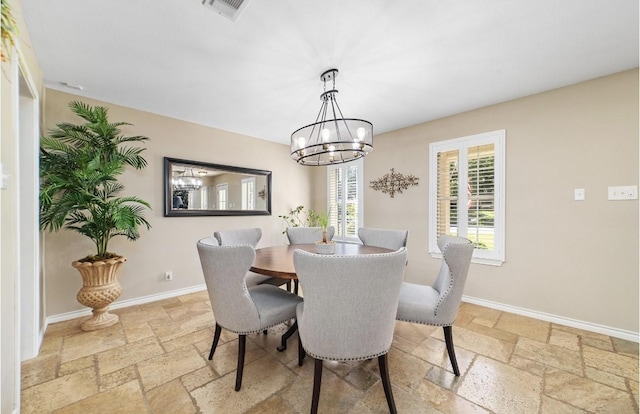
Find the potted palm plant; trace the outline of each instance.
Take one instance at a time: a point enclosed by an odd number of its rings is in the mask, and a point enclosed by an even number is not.
[[[117,178],[129,166],[140,170],[148,164],[141,154],[146,148],[127,145],[128,143],[147,141],[147,136],[121,136],[120,126],[131,125],[125,122],[109,123],[107,107],[92,107],[82,102],[74,101],[68,105],[74,113],[86,121],[82,124],[60,123],[46,136],[41,139],[40,156],[40,230],[58,231],[63,228],[77,232],[91,239],[96,247],[96,253],[71,263],[82,275],[83,285],[76,297],[81,304],[93,308],[93,316],[82,324],[82,330],[95,330],[110,326],[118,322],[118,315],[108,313],[108,305],[120,296],[122,288],[117,279],[117,270],[127,259],[122,256],[108,251],[108,241],[117,236],[123,236],[132,241],[140,237],[139,228],[144,225],[148,230],[151,226],[144,216],[145,209],[150,207],[149,203],[135,196],[119,196],[124,188]]]

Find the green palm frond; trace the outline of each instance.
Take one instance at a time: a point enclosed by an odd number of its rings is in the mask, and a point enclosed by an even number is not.
[[[118,128],[132,124],[124,122],[109,123],[107,107],[92,107],[80,101],[74,101],[69,104],[72,111],[87,122],[80,125],[61,123],[41,140],[40,161],[41,182],[40,195],[40,226],[42,230],[57,231],[63,228],[77,232],[91,239],[97,247],[97,258],[106,257],[109,239],[118,236],[124,236],[130,240],[136,240],[140,237],[139,228],[144,225],[148,230],[151,226],[144,216],[145,211],[151,208],[150,204],[135,196],[118,197],[125,187],[117,180],[127,166],[139,169],[146,167],[147,162],[142,155],[145,147],[120,146],[124,143],[141,142],[149,139],[143,136],[123,136]]]

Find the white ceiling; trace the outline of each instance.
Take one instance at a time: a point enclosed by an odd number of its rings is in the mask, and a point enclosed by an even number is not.
[[[235,23],[202,5],[200,0],[22,0],[23,12],[47,87],[259,138],[288,144],[292,131],[314,121],[320,106],[321,72],[335,66],[340,72],[336,82],[338,101],[345,116],[371,120],[376,134],[637,67],[638,61],[638,0],[251,0]],[[84,86],[81,92],[65,87],[62,82]]]

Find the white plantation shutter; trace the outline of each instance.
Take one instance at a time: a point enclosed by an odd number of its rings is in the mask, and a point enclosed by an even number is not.
[[[359,240],[357,236],[358,227],[362,227],[362,213],[363,163],[361,159],[356,161],[344,164],[335,165],[327,167],[327,179],[328,185],[327,190],[328,198],[329,224],[335,227],[336,231],[334,236],[334,240],[346,241],[355,241]]]
[[[474,262],[499,265],[504,261],[504,149],[505,131],[501,130],[452,140],[438,142],[430,144],[430,212],[429,250],[434,255],[440,254],[437,244],[438,237],[444,234],[465,237],[471,240],[475,245]]]

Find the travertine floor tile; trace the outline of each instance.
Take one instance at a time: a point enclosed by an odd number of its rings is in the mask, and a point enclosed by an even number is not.
[[[618,414],[625,413],[632,413],[636,412],[630,395],[622,391],[607,386],[583,377],[578,376],[564,371],[556,370],[549,370],[546,375],[544,393],[550,397],[590,412]]]
[[[126,341],[121,324],[116,324],[101,330],[86,332],[82,332],[65,337],[62,349],[61,358],[61,362],[63,363],[124,345]]]
[[[583,352],[585,365],[590,366],[609,373],[625,377],[633,380],[637,380],[639,375],[637,359],[591,347],[584,347]]]
[[[579,375],[583,374],[582,360],[580,354],[555,345],[547,344],[521,337],[516,346],[514,353],[519,356],[535,361],[548,366],[565,370]]]
[[[542,342],[546,342],[550,332],[551,324],[547,322],[523,316],[506,313],[503,312],[495,327],[521,336]]]
[[[22,370],[21,374],[22,378],[22,388],[28,388],[33,386],[56,378],[56,371],[57,371],[59,355],[55,354],[46,354],[48,355],[41,356],[25,361],[22,365]]]
[[[147,399],[154,414],[166,413],[177,414],[193,414],[197,412],[196,408],[193,404],[189,394],[185,389],[180,381],[176,379],[160,386],[152,390],[147,393]]]
[[[294,382],[296,377],[292,372],[274,359],[267,356],[245,365],[241,391],[234,391],[236,372],[231,372],[220,378],[192,391],[191,394],[195,401],[198,408],[202,414],[215,413],[242,413],[257,405],[271,395]]]
[[[105,375],[123,368],[154,357],[163,353],[162,348],[158,342],[156,337],[150,337],[139,341],[120,346],[98,354],[98,365],[100,374]]]
[[[88,368],[66,376],[57,378],[22,390],[21,401],[21,413],[26,414],[32,413],[37,414],[46,413],[71,404],[90,396],[98,392],[96,372],[94,368]]]
[[[193,371],[201,368],[206,365],[205,361],[195,348],[190,347],[188,348],[181,348],[176,350],[142,362],[138,364],[138,369],[145,392],[164,383]]]
[[[223,329],[213,362],[207,360],[213,337],[214,319],[206,291],[165,300],[116,310],[121,322],[102,331],[82,332],[79,325],[85,318],[50,325],[43,340],[39,357],[22,363],[22,413],[46,413],[55,412],[93,414],[105,412],[148,413],[220,413],[231,414],[308,413],[310,408],[314,366],[309,356],[302,367],[297,366],[298,335],[291,337],[284,353],[275,350],[288,324],[270,328],[267,335],[248,335],[243,384],[241,392],[234,391],[238,336]],[[475,305],[463,303],[454,326],[454,341],[461,377],[453,374],[440,327],[397,322],[389,358],[389,366],[397,408],[400,413],[463,414],[483,413],[568,414],[608,412],[622,414],[638,412],[638,344],[583,330],[532,320]],[[359,414],[388,413],[387,404],[379,376],[378,362],[376,357],[369,361],[325,362],[319,412]]]
[[[432,364],[453,372],[445,344],[443,341],[433,338],[428,338],[420,344],[411,354]],[[461,347],[456,346],[455,350],[457,362],[461,373],[463,373],[467,370],[476,354]],[[456,341],[455,334],[454,336],[454,345]]]
[[[81,414],[102,412],[119,413],[148,413],[138,381],[132,381],[125,384],[107,391],[97,394],[78,402],[58,410],[53,411],[54,414]]]
[[[541,414],[587,414],[587,412],[579,408],[572,406],[568,404],[543,395],[542,400]]]
[[[505,342],[490,336],[475,332],[465,328],[460,328],[453,326],[453,341],[457,354],[458,349],[463,348],[475,353],[486,356],[504,362],[508,362],[516,343]],[[444,334],[441,329],[435,336],[444,342]]]
[[[458,390],[458,395],[487,409],[499,413],[537,413],[540,405],[540,399],[542,387],[542,378],[538,377],[505,364],[480,355],[473,363]]]

